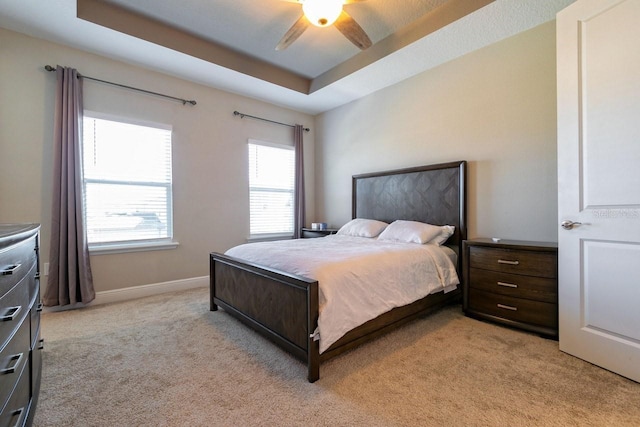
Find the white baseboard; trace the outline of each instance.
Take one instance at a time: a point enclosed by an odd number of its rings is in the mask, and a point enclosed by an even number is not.
[[[79,303],[65,306],[49,307],[44,308],[44,312],[54,312],[116,302],[126,301],[130,300],[169,292],[180,291],[209,286],[209,276],[198,277],[145,285],[131,287],[106,291],[96,292],[96,296],[94,300],[87,304]]]
[[[153,284],[144,285],[107,291],[97,292],[95,300],[89,304],[94,305],[123,301],[149,296],[170,292],[179,291],[209,286],[209,276],[203,276],[201,277],[191,278]]]

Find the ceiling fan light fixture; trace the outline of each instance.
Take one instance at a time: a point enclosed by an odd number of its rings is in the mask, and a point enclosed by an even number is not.
[[[338,18],[342,12],[343,0],[305,0],[302,5],[303,11],[308,20],[314,25],[320,27],[326,27],[332,25]]]

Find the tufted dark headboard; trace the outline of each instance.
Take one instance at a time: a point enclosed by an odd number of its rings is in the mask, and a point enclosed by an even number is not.
[[[466,160],[447,163],[357,175],[352,176],[352,217],[382,220],[389,223],[397,219],[418,221],[436,225],[455,225],[455,233],[446,243],[458,253],[462,255],[462,241],[467,238],[466,223]],[[459,266],[461,260],[459,255]]]

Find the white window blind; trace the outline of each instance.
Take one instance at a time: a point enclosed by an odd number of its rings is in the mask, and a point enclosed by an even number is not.
[[[266,237],[270,235],[293,235],[294,219],[294,189],[295,159],[293,146],[276,145],[253,140],[249,141],[249,165],[250,205],[250,231],[251,237]]]
[[[83,124],[84,208],[89,244],[119,243],[153,241],[166,241],[172,239],[172,177],[171,154],[171,127],[161,125],[142,125],[104,119],[85,113]]]

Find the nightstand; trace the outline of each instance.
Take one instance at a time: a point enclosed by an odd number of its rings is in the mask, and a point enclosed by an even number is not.
[[[322,230],[316,229],[306,228],[302,228],[301,238],[311,238],[324,237],[328,235],[334,234],[339,230],[330,228]]]
[[[538,333],[553,338],[558,338],[558,310],[557,243],[502,240],[495,242],[491,239],[475,239],[463,241],[463,310],[467,316],[492,321]]]

